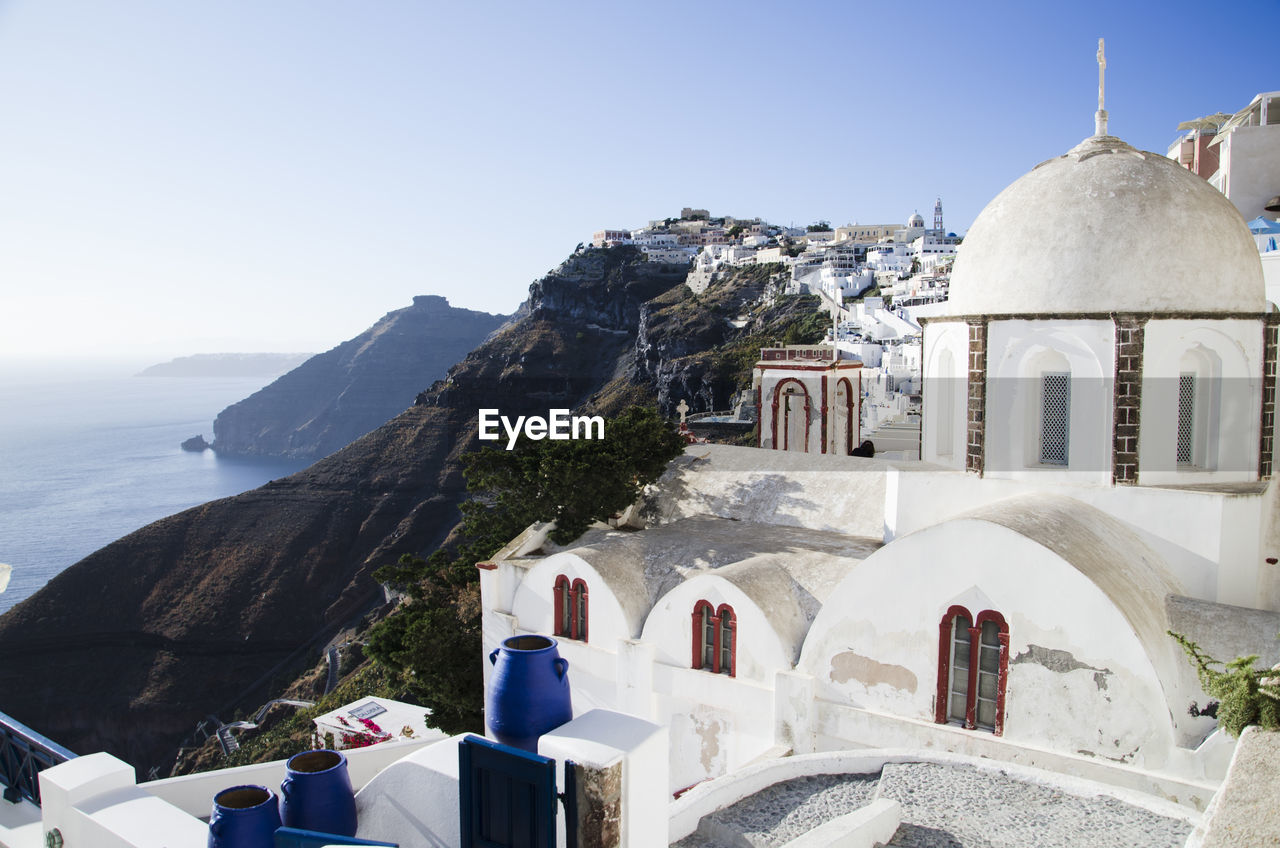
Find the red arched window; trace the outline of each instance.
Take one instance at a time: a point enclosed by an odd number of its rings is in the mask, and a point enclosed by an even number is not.
[[[938,679],[935,703],[935,722],[940,723],[957,723],[968,729],[984,729],[1000,736],[1003,732],[1008,664],[1009,635],[1007,623],[1000,613],[990,610],[982,611],[975,617],[963,606],[951,606],[940,622]]]
[[[726,603],[715,609],[705,600],[699,600],[695,606],[692,616],[692,668],[736,676],[736,616],[731,606]]]
[[[554,624],[553,635],[587,642],[588,592],[585,582],[580,578],[570,581],[566,575],[558,575],[553,586],[554,612]]]

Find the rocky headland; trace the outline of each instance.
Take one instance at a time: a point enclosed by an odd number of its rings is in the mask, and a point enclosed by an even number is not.
[[[72,566],[0,619],[0,709],[77,752],[110,751],[144,771],[152,765],[168,766],[177,745],[211,712],[226,720],[263,702],[304,665],[338,628],[382,605],[382,590],[370,573],[406,553],[422,554],[439,545],[456,523],[464,488],[460,457],[476,447],[477,409],[498,408],[506,415],[545,414],[550,407],[614,412],[633,402],[658,403],[668,416],[681,398],[697,411],[725,406],[763,345],[777,340],[812,341],[826,325],[814,298],[780,298],[776,292],[776,270],[763,265],[743,270],[695,297],[683,283],[687,267],[649,262],[633,247],[578,253],[531,287],[529,299],[515,319],[474,350],[390,421],[305,470],[241,495],[196,507],[138,530]]]
[[[386,422],[409,406],[423,387],[435,381],[509,319],[505,316],[452,307],[444,297],[416,296],[411,306],[388,313],[370,329],[324,353],[313,356],[256,393],[222,411],[215,419],[213,449],[221,455],[264,456],[309,460],[325,457]]]

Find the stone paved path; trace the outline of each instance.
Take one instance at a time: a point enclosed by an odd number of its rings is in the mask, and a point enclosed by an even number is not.
[[[856,810],[878,797],[895,799],[902,805],[902,825],[889,844],[895,848],[1077,848],[1181,848],[1192,826],[1104,796],[1081,798],[1047,787],[963,766],[922,763],[887,764],[880,775],[830,775],[799,778],[774,785],[723,810],[704,817],[695,833],[675,844],[675,848],[778,848],[800,835],[837,816]]]

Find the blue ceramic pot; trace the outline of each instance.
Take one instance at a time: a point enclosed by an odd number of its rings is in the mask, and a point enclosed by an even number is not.
[[[281,786],[281,813],[284,826],[346,836],[354,836],[357,829],[356,807],[346,759],[340,752],[329,750],[316,750],[294,755],[287,763],[287,775]]]
[[[275,830],[282,825],[276,796],[266,786],[242,785],[223,790],[215,796],[210,822],[210,832],[207,844],[208,848],[273,848]]]
[[[501,743],[536,753],[538,737],[572,720],[571,694],[567,676],[568,662],[559,656],[555,640],[541,635],[511,636],[488,656],[494,668],[486,698],[485,711],[487,725],[497,740]]]

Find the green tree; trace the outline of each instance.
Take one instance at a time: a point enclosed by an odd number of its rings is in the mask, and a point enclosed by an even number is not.
[[[644,486],[656,480],[683,448],[683,438],[653,410],[633,407],[605,423],[605,439],[520,441],[512,451],[487,448],[467,456],[465,474],[471,499],[462,504],[462,540],[452,552],[440,549],[425,559],[406,555],[397,564],[379,568],[374,577],[407,595],[407,602],[371,629],[365,653],[400,675],[409,694],[432,711],[432,724],[449,733],[482,729],[481,608],[476,563],[488,559],[533,522],[556,521],[552,540],[564,545],[581,535],[594,521],[607,519],[635,502]]]

